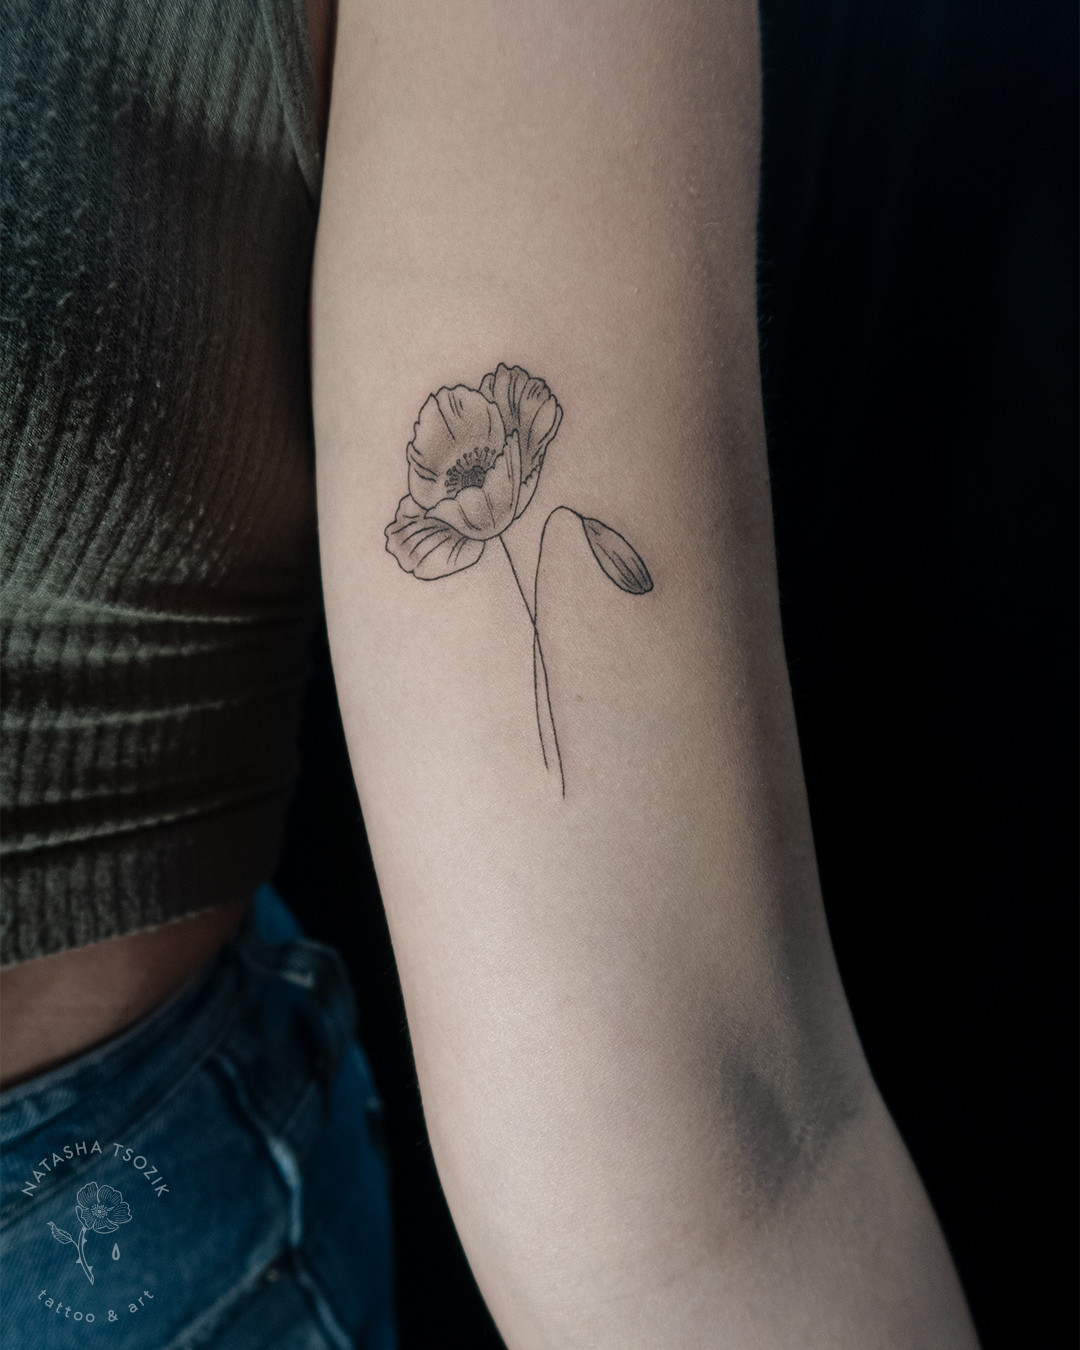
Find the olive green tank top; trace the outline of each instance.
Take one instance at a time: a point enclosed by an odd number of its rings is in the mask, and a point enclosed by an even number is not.
[[[273,869],[296,766],[299,715],[311,628],[319,601],[305,312],[322,164],[302,0],[7,0],[0,51],[2,186],[0,193],[0,654],[3,680],[0,905],[4,965],[142,930],[250,893]]]

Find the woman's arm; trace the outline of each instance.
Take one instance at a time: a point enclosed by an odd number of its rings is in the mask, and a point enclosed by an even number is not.
[[[348,739],[398,959],[432,1144],[448,1200],[480,1285],[510,1347],[961,1347],[975,1344],[948,1256],[920,1184],[871,1082],[839,984],[820,902],[779,625],[757,362],[754,254],[758,148],[756,7],[743,1],[599,0],[587,4],[370,0],[341,6],[314,286],[312,335],[320,523],[331,644]]]

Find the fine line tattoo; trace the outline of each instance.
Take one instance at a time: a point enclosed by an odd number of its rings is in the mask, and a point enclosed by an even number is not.
[[[467,386],[444,387],[424,401],[407,451],[409,492],[399,503],[394,521],[385,528],[386,548],[404,570],[424,581],[441,579],[476,564],[488,541],[498,538],[533,632],[533,682],[538,734],[545,768],[558,770],[562,796],[566,788],[539,625],[539,577],[548,524],[561,511],[578,519],[593,556],[607,577],[622,590],[635,596],[651,591],[653,583],[645,563],[625,538],[608,526],[565,505],[555,506],[544,521],[530,596],[523,585],[505,539],[506,532],[522,514],[533,497],[547,451],[561,424],[562,409],[545,382],[522,369],[500,363],[475,389]]]

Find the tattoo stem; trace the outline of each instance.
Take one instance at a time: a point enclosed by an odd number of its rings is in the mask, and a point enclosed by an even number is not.
[[[540,680],[542,676],[548,725],[550,729],[554,758],[559,771],[561,795],[565,798],[565,780],[551,704],[547,672],[538,630],[536,610],[536,586],[534,577],[534,599],[531,607],[520,580],[517,570],[504,538],[501,534],[499,538],[513,577],[529,618],[533,633],[533,663],[534,697],[538,731],[545,768],[551,769],[545,739],[543,718],[541,713]],[[543,532],[541,534],[541,549],[543,541]]]

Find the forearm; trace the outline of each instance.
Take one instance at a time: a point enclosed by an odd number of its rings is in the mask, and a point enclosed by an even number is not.
[[[432,1143],[452,1211],[486,1297],[510,1346],[964,1346],[964,1312],[927,1203],[873,1092],[840,989],[821,909],[779,625],[757,367],[753,255],[757,152],[756,34],[752,7],[660,4],[369,7],[342,13],[316,273],[313,340],[321,524],[328,617],[346,728],[400,968]],[[477,391],[502,360],[542,377],[565,414],[539,470],[503,405],[498,436],[444,465],[431,447],[457,416],[440,385]],[[593,552],[581,518],[603,520],[641,555],[624,576]],[[446,536],[446,520],[468,531],[462,475],[481,483],[494,534]]]

